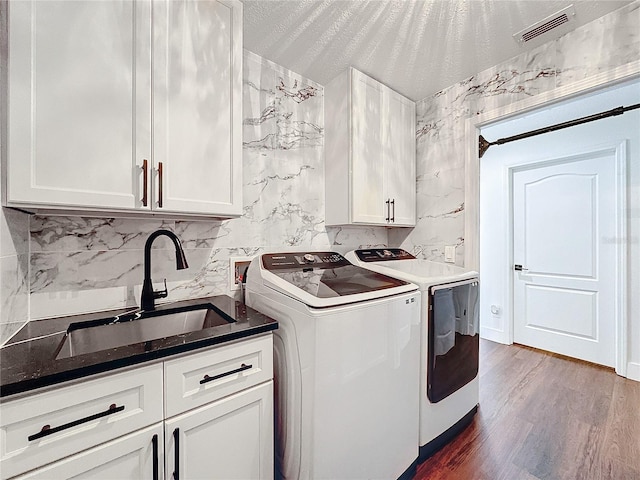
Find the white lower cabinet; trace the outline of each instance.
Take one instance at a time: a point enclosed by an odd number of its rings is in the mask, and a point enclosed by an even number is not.
[[[124,480],[158,480],[163,478],[163,424],[159,423],[153,426],[115,440],[59,461],[15,478],[20,479],[67,479]]]
[[[184,355],[167,361],[74,383],[14,399],[4,399],[0,404],[0,479],[102,479],[107,480],[272,479],[274,472],[274,441],[272,334],[267,334]]]
[[[101,376],[70,385],[56,387],[43,392],[12,400],[1,399],[0,408],[0,478],[6,479],[46,465],[90,448],[95,447],[151,425],[163,422],[163,367],[162,363],[147,366],[105,376]]]
[[[272,478],[274,466],[273,455],[273,382],[266,383],[165,421],[166,455],[166,466],[167,478],[182,479],[260,479]]]

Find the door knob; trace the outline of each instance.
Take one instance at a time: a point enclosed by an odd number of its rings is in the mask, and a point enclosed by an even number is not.
[[[528,271],[528,269],[523,267],[522,265],[517,264],[515,265],[514,266],[514,270],[517,271]]]

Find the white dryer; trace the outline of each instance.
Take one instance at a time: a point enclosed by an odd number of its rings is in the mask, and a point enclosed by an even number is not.
[[[351,251],[345,257],[355,264],[376,272],[417,284],[422,294],[421,306],[420,415],[420,447],[419,462],[424,461],[452,439],[471,422],[477,410],[479,399],[478,367],[479,363],[479,313],[478,309],[479,291],[478,273],[460,267],[419,259],[402,249],[390,248],[377,248]]]
[[[265,254],[253,260],[246,273],[246,301],[249,306],[277,320],[280,326],[274,333],[274,354],[276,405],[276,472],[279,477],[289,479],[391,479],[412,477],[418,455],[418,400],[420,340],[420,293],[416,285],[355,266],[335,252]]]

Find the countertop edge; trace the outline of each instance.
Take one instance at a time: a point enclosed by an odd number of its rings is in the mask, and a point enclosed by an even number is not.
[[[272,331],[278,328],[278,323],[274,322],[248,329],[215,336],[157,350],[86,366],[58,373],[31,379],[27,379],[4,385],[0,385],[0,398],[4,399],[7,397],[28,392],[33,390],[51,386],[61,383],[115,370],[121,368],[140,364],[195,350],[206,347],[253,336]]]

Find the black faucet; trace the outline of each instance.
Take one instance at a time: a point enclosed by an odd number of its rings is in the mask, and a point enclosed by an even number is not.
[[[151,247],[153,242],[158,236],[163,235],[168,236],[174,243],[176,254],[176,268],[179,270],[189,268],[179,239],[172,231],[161,229],[150,234],[145,244],[144,259],[144,279],[141,298],[141,309],[144,311],[155,310],[155,299],[167,297],[168,293],[166,285],[166,278],[164,281],[164,290],[154,291],[151,278]]]

